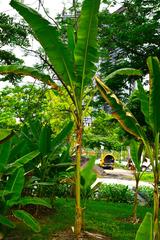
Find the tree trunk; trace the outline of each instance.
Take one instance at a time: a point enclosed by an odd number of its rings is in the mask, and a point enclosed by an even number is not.
[[[159,176],[158,169],[156,169],[154,175],[154,226],[153,231],[154,229],[154,240],[160,240],[159,225],[159,216],[158,218],[159,212],[159,192],[158,188]]]
[[[77,240],[81,239],[82,220],[82,216],[81,201],[80,184],[80,167],[81,159],[82,141],[82,126],[80,125],[81,126],[77,126],[76,136],[77,138],[76,144],[77,148],[76,157],[76,190],[76,211],[75,228],[76,238]]]
[[[137,213],[138,199],[138,191],[139,177],[135,177],[136,183],[135,193],[134,198],[133,213],[133,222],[136,223],[137,219]]]

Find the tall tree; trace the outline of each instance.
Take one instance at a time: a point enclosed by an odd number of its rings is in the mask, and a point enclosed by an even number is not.
[[[10,87],[6,87],[0,91],[0,127],[5,128],[9,128],[16,129],[20,127],[23,123],[28,123],[32,118],[32,122],[34,120],[39,120],[43,122],[50,119],[49,115],[46,114],[46,106],[48,106],[48,102],[46,98],[46,91],[48,90],[48,86],[47,88],[41,86],[37,86],[33,84],[29,84],[21,86]]]
[[[93,0],[95,1],[85,0],[83,2],[82,8],[76,29],[71,26],[68,26],[68,41],[64,41],[60,38],[58,29],[32,9],[14,0],[12,0],[11,4],[23,17],[28,23],[32,29],[34,35],[43,47],[55,72],[68,94],[72,102],[72,113],[75,121],[76,143],[76,209],[75,231],[77,240],[81,238],[82,218],[82,213],[80,197],[80,168],[82,144],[83,122],[84,114],[89,102],[84,107],[84,99],[86,95],[86,90],[88,86],[92,84],[92,79],[97,69],[95,64],[98,60],[97,47],[97,43],[96,39],[97,35],[97,28],[98,22],[97,15],[100,3],[100,0]],[[28,68],[11,66],[2,66],[0,72],[5,74],[9,72],[25,75],[26,71],[28,72]],[[35,75],[35,69],[29,72]],[[52,86],[53,80],[49,82]]]
[[[121,8],[111,14],[106,8],[99,15],[99,42],[101,49],[101,62],[100,69],[102,76],[106,76],[115,70],[124,67],[133,67],[138,69],[142,69],[144,73],[148,73],[148,70],[146,62],[146,58],[151,55],[160,57],[160,38],[159,34],[160,24],[159,18],[160,20],[160,2],[156,0],[124,0]],[[120,76],[115,81],[107,82],[107,84],[114,92],[118,90],[122,94],[127,93],[130,95],[129,89],[134,87],[135,78],[133,76],[124,78]],[[120,90],[123,89],[123,92]]]
[[[29,38],[28,36],[29,30],[26,26],[22,21],[20,22],[16,21],[10,16],[4,13],[0,13],[0,27],[1,31],[0,38],[0,64],[8,64],[6,65],[15,64],[22,64],[23,60],[15,56],[13,50],[15,47],[19,47],[23,46],[28,47],[29,45]],[[0,80],[3,81],[9,80],[9,81],[14,83],[19,79],[13,74],[9,75],[8,77],[8,75],[3,78],[1,76]]]

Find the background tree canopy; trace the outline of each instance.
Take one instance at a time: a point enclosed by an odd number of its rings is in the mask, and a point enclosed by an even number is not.
[[[20,22],[15,20],[10,16],[4,13],[0,13],[0,32],[1,30],[0,39],[0,64],[8,64],[6,65],[15,64],[22,64],[24,60],[19,58],[15,55],[14,51],[16,47],[22,47],[20,46],[28,47],[29,45],[29,30],[24,23],[25,22]],[[10,74],[0,78],[1,81],[5,81],[7,80],[13,83],[14,83],[21,79],[21,78],[14,75],[14,74]]]
[[[109,13],[108,9],[104,9],[99,15],[99,40],[101,57],[100,70],[102,77],[106,76],[110,73],[117,69],[124,67],[132,67],[138,69],[142,69],[145,75],[148,72],[146,62],[147,57],[151,55],[160,57],[160,39],[159,35],[160,23],[160,2],[155,0],[125,0],[122,5],[122,7],[113,13]],[[123,92],[130,94],[127,89],[134,87],[135,78],[123,78],[116,78],[115,84],[113,80],[109,85],[112,89],[118,92],[123,95],[122,89],[126,90]]]

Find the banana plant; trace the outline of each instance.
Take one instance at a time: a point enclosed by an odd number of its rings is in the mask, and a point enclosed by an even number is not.
[[[45,19],[36,11],[15,0],[11,0],[10,5],[18,11],[20,15],[24,18],[31,28],[36,39],[42,46],[55,72],[71,99],[73,104],[72,108],[75,124],[77,154],[76,155],[76,212],[75,231],[78,240],[81,234],[82,216],[80,196],[80,167],[82,143],[83,121],[86,108],[83,107],[86,87],[92,84],[92,79],[95,74],[97,68],[95,64],[98,61],[97,44],[96,40],[98,24],[97,15],[99,8],[100,0],[83,0],[82,8],[75,30],[72,26],[68,26],[68,39],[63,41],[60,36],[60,34],[56,26],[53,26],[49,21]],[[28,75],[31,75],[37,70],[25,68],[24,66],[0,66],[0,73],[2,74],[13,73],[22,75],[26,75],[24,70],[27,70]],[[47,78],[47,83],[52,86],[53,81]],[[44,76],[42,76],[41,81],[44,81]],[[39,78],[39,76],[35,76],[33,77]],[[86,107],[89,106],[87,102]]]
[[[0,201],[1,205],[0,210],[1,208],[0,219],[0,234],[4,236],[3,227],[4,225],[10,228],[14,228],[16,227],[15,223],[8,218],[9,212],[10,210],[14,216],[25,223],[28,227],[30,227],[33,231],[38,232],[40,231],[40,226],[38,222],[31,214],[24,210],[19,209],[15,209],[19,207],[16,206],[24,206],[30,204],[45,206],[46,207],[51,208],[51,204],[47,201],[43,199],[34,197],[22,197],[21,194],[24,187],[25,177],[25,172],[23,167],[20,167],[15,170],[9,177],[3,189],[0,190]]]
[[[139,80],[138,84],[139,92],[140,93],[141,109],[145,117],[145,120],[151,128],[153,135],[154,142],[150,143],[143,129],[139,124],[135,117],[129,110],[115,95],[100,79],[96,77],[97,85],[103,97],[107,102],[114,110],[113,115],[119,122],[124,129],[139,140],[139,141],[143,143],[147,154],[151,162],[152,167],[154,175],[154,202],[153,225],[153,240],[159,240],[160,238],[158,217],[159,213],[159,193],[158,188],[160,168],[159,157],[159,144],[160,122],[160,107],[159,109],[160,103],[160,63],[157,57],[150,57],[147,59],[147,63],[149,70],[149,76],[150,80],[149,83],[150,85],[149,94],[148,96]]]
[[[4,225],[10,228],[15,228],[15,223],[8,218],[9,212],[11,211],[13,215],[30,227],[33,231],[38,232],[40,231],[40,226],[36,219],[32,215],[25,211],[20,209],[15,209],[19,206],[24,206],[28,204],[42,205],[51,208],[51,205],[45,200],[40,198],[24,197],[21,196],[22,192],[24,188],[25,178],[25,171],[24,169],[25,165],[40,154],[39,150],[35,150],[9,163],[10,156],[12,152],[12,144],[11,140],[0,145],[0,160],[1,158],[0,165],[0,235],[4,236]]]

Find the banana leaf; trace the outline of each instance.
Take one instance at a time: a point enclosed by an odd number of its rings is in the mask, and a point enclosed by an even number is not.
[[[73,59],[71,55],[69,50],[61,40],[56,26],[53,26],[49,21],[45,19],[37,12],[33,9],[15,0],[11,0],[10,5],[18,11],[21,16],[22,16],[32,29],[33,32],[35,37],[39,42],[44,49],[53,67],[55,72],[60,80],[62,80],[66,85],[70,85],[71,86],[75,78],[73,69],[74,69]]]
[[[160,131],[160,90],[160,63],[157,57],[149,57],[147,60],[147,64],[149,69],[150,83],[150,88],[149,107],[149,116],[150,124],[154,133],[156,133]]]
[[[40,232],[41,229],[40,226],[39,222],[30,214],[27,212],[23,210],[15,210],[13,211],[12,211],[14,216],[20,220],[22,221],[35,232]]]
[[[73,26],[70,24],[67,26],[67,31],[68,43],[68,47],[69,49],[72,54],[72,58],[74,59],[74,55],[75,43],[75,34]]]
[[[14,170],[19,168],[23,166],[36,157],[40,154],[39,150],[34,150],[36,151],[33,151],[23,156],[12,163],[7,165],[6,168],[6,172],[9,173],[14,171]]]
[[[148,212],[147,212],[143,220],[143,221],[140,226],[137,232],[135,240],[153,240],[152,222],[152,214]]]
[[[6,226],[10,228],[15,228],[16,227],[15,223],[14,223],[5,216],[1,215],[0,216],[0,222],[1,224]]]
[[[95,158],[93,157],[91,158],[90,158],[86,165],[81,169],[81,186],[83,190],[87,191],[96,180],[97,177],[95,171],[94,173],[93,168],[95,164]]]
[[[138,76],[142,76],[142,71],[136,69],[130,68],[122,68],[124,69],[119,69],[108,75],[104,80],[105,82],[109,80],[114,78],[116,75],[120,75],[124,76],[124,75],[128,76],[132,76],[134,75]]]
[[[42,127],[41,130],[39,140],[39,149],[40,153],[45,154],[49,153],[51,145],[51,128],[48,126],[46,125]]]
[[[12,193],[11,197],[10,198],[6,203],[7,206],[13,206],[17,201],[20,197],[24,186],[24,169],[22,168],[17,169],[11,176],[10,176],[8,181],[5,187],[4,194],[5,192],[6,191]]]
[[[19,75],[25,76],[29,76],[39,80],[46,84],[50,85],[52,88],[58,90],[59,88],[57,84],[53,82],[53,80],[49,77],[51,76],[42,73],[38,70],[35,68],[30,67],[26,66],[16,65],[2,65],[4,66],[0,66],[0,74],[2,75],[12,73]]]
[[[134,140],[132,140],[130,145],[130,149],[132,160],[134,163],[137,171],[140,172],[141,170],[141,154],[139,157],[139,151],[140,143]]]
[[[80,93],[84,92],[84,87],[89,83],[90,83],[95,73],[97,68],[96,68],[95,64],[98,60],[97,45],[97,29],[98,21],[97,16],[99,8],[100,2],[100,0],[87,0],[83,2],[83,3],[81,12],[78,23],[77,37],[77,41],[75,47],[75,55],[74,53],[78,79],[78,85],[81,91]]]
[[[5,129],[0,129],[0,144],[1,144],[5,142],[11,138],[14,134],[15,133],[11,130]]]
[[[70,121],[57,136],[53,139],[51,143],[52,151],[58,147],[59,147],[59,146],[70,133],[73,127],[73,123],[74,122]]]
[[[25,198],[21,198],[18,202],[18,204],[22,205],[26,205],[31,204],[44,206],[50,208],[52,208],[51,203],[50,205],[49,201],[46,200],[41,198],[35,197],[23,197]]]
[[[104,84],[99,78],[95,77],[99,91],[100,91],[102,96],[111,107],[112,107],[113,111],[112,113],[113,115],[119,122],[125,130],[140,140],[145,140],[146,142],[146,137],[143,131],[143,130],[139,124],[136,119],[130,111],[116,96],[109,87]]]

